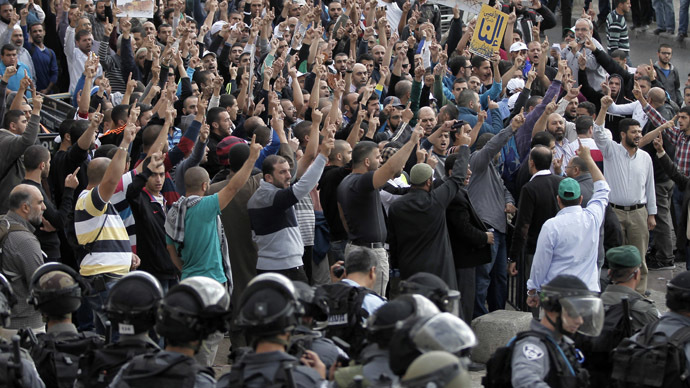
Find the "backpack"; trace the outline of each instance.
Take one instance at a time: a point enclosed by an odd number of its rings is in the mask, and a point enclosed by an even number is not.
[[[607,307],[602,331],[600,335],[596,337],[587,336],[577,333],[574,337],[575,344],[586,356],[582,366],[590,372],[591,381],[593,386],[601,387],[605,387],[609,386],[612,367],[611,351],[625,339],[633,335],[633,331],[628,298],[624,298],[621,303],[613,305]]]
[[[116,387],[137,387],[150,388],[154,387],[177,388],[194,388],[197,374],[202,373],[208,374],[211,378],[215,375],[211,368],[204,367],[199,364],[192,358],[179,353],[164,351],[160,351],[156,353],[149,353],[137,356],[132,359],[122,371],[121,380],[114,385]]]
[[[245,388],[249,387],[274,388],[291,388],[296,386],[294,380],[293,371],[298,361],[295,359],[287,359],[281,361],[280,365],[276,370],[274,374],[270,379],[261,373],[256,373],[249,375],[244,375],[245,363],[241,360],[232,366],[230,373],[219,381],[217,387],[225,386],[231,388]]]
[[[352,286],[343,282],[322,285],[320,288],[324,292],[329,309],[327,327],[325,330],[325,336],[332,339],[335,337],[349,344],[348,354],[352,357],[356,357],[363,347],[364,341],[366,338],[366,331],[362,322],[368,318],[369,314],[362,306],[365,297],[373,292],[363,287]]]
[[[77,378],[78,385],[85,387],[105,388],[110,384],[123,365],[138,355],[148,353],[154,353],[160,350],[157,346],[145,341],[133,341],[121,340],[120,342],[107,345],[103,348],[88,352],[82,356],[79,362],[79,372]]]
[[[689,373],[686,367],[687,361],[684,350],[684,346],[690,339],[690,327],[683,327],[670,336],[656,330],[660,320],[644,327],[637,337],[623,340],[613,351],[613,366],[611,380],[615,383],[611,386],[638,388],[647,387],[660,387],[671,388],[690,387]]]
[[[573,388],[577,387],[580,388],[588,386],[588,376],[587,372],[579,367],[576,361],[568,359],[565,354],[553,338],[543,333],[535,331],[525,331],[512,338],[506,346],[498,348],[490,358],[486,365],[486,375],[482,379],[482,385],[487,388],[508,388],[512,387],[512,359],[516,343],[527,337],[537,337],[547,347],[550,364],[550,369],[548,374],[544,380],[550,387]]]
[[[16,223],[11,223],[10,220],[3,216],[0,219],[0,272],[2,272],[2,268],[4,252],[4,244],[6,239],[11,232],[20,231],[24,231],[28,232],[30,231],[20,224]],[[13,281],[14,279],[8,276],[7,277],[9,281]]]
[[[41,334],[37,336],[37,343],[31,347],[30,353],[40,377],[48,387],[69,388],[73,387],[78,373],[80,356],[89,351],[103,347],[105,341],[103,337],[92,332],[75,333],[65,332],[50,334]]]

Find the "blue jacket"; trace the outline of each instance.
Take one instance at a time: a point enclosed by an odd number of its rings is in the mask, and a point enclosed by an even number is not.
[[[503,124],[501,114],[499,109],[491,109],[490,114],[492,119],[491,124],[484,122],[478,134],[479,137],[484,133],[488,132],[494,134],[498,134],[503,128]],[[467,107],[458,107],[459,113],[458,120],[462,120],[474,127],[478,121],[477,116],[477,112]]]

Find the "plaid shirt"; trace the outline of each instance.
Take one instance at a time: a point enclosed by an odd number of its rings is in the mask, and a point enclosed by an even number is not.
[[[690,176],[690,136],[685,134],[679,127],[674,125],[674,127],[666,128],[665,132],[669,137],[676,149],[675,156],[675,161],[678,166],[680,171],[686,176]],[[643,109],[655,127],[659,127],[668,121],[648,103]]]

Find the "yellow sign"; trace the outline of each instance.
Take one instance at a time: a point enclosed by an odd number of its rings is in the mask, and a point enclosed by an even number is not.
[[[470,52],[485,58],[490,59],[494,54],[498,53],[507,25],[508,15],[488,5],[482,5],[481,11],[478,17],[473,36],[470,45]]]

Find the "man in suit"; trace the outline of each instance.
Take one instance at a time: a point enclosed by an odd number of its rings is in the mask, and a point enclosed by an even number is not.
[[[563,177],[552,174],[550,170],[552,159],[552,151],[546,147],[540,145],[534,147],[530,153],[528,163],[532,177],[529,182],[522,187],[519,201],[517,217],[509,259],[509,274],[514,277],[518,273],[515,260],[521,257],[526,260],[524,268],[528,272],[524,275],[527,280],[536,248],[537,239],[543,224],[549,219],[555,216],[560,209],[557,202],[558,188]]]

